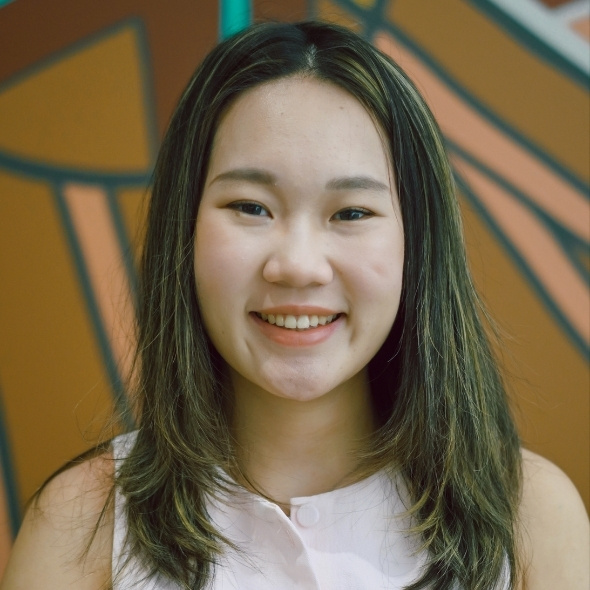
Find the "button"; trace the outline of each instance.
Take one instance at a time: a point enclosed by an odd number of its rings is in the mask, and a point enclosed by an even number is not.
[[[299,524],[303,527],[311,527],[317,524],[320,518],[320,513],[316,506],[312,504],[302,504],[297,510],[296,515],[296,519]]]

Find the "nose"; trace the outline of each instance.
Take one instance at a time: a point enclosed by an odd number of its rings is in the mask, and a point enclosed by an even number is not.
[[[333,280],[333,268],[328,256],[328,246],[322,232],[315,232],[301,222],[297,227],[285,228],[277,233],[269,244],[270,253],[263,267],[263,278],[269,282],[295,288],[326,285]]]

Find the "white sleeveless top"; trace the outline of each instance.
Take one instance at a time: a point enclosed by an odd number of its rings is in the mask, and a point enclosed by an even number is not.
[[[418,578],[426,562],[426,554],[417,550],[416,541],[407,535],[408,521],[404,515],[403,486],[383,473],[378,473],[360,482],[331,492],[308,497],[292,498],[289,518],[278,506],[244,489],[239,489],[230,498],[210,499],[208,509],[212,524],[244,552],[228,549],[215,568],[209,590],[393,590],[403,588]],[[124,496],[117,490],[115,498],[115,517],[113,551],[113,590],[180,590],[178,585],[160,576],[146,580],[147,573],[133,557],[126,562],[128,554],[124,543],[127,531]],[[124,460],[136,437],[132,433],[114,438],[113,447],[116,464]]]

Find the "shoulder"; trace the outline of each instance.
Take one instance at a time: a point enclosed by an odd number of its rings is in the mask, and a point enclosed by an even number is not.
[[[525,588],[538,590],[560,588],[587,590],[589,586],[589,523],[585,508],[578,492],[567,476],[556,466],[549,461],[527,450],[523,450],[523,484],[519,518],[520,534],[522,546]]]
[[[50,480],[29,506],[13,548],[0,590],[10,590],[39,587],[39,581],[43,579],[43,588],[50,589],[75,588],[81,590],[107,588],[110,584],[113,523],[113,510],[110,502],[113,478],[113,461],[111,452],[106,452],[67,468]]]

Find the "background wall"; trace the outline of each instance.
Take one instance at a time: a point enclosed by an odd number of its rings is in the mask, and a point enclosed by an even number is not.
[[[93,445],[114,407],[128,403],[120,380],[127,368],[135,280],[134,259],[149,177],[159,142],[176,101],[197,63],[231,22],[219,18],[220,6],[213,0],[122,0],[97,3],[86,0],[15,0],[0,7],[0,343],[0,573],[27,499],[49,474],[68,459]],[[240,21],[269,18],[295,20],[314,15],[352,27],[400,62],[417,82],[441,123],[457,173],[472,268],[487,303],[507,334],[502,352],[524,444],[556,462],[571,477],[589,505],[589,378],[587,365],[590,336],[588,182],[590,177],[588,84],[590,19],[588,2],[549,0],[381,0],[253,1],[222,2],[225,14]]]

